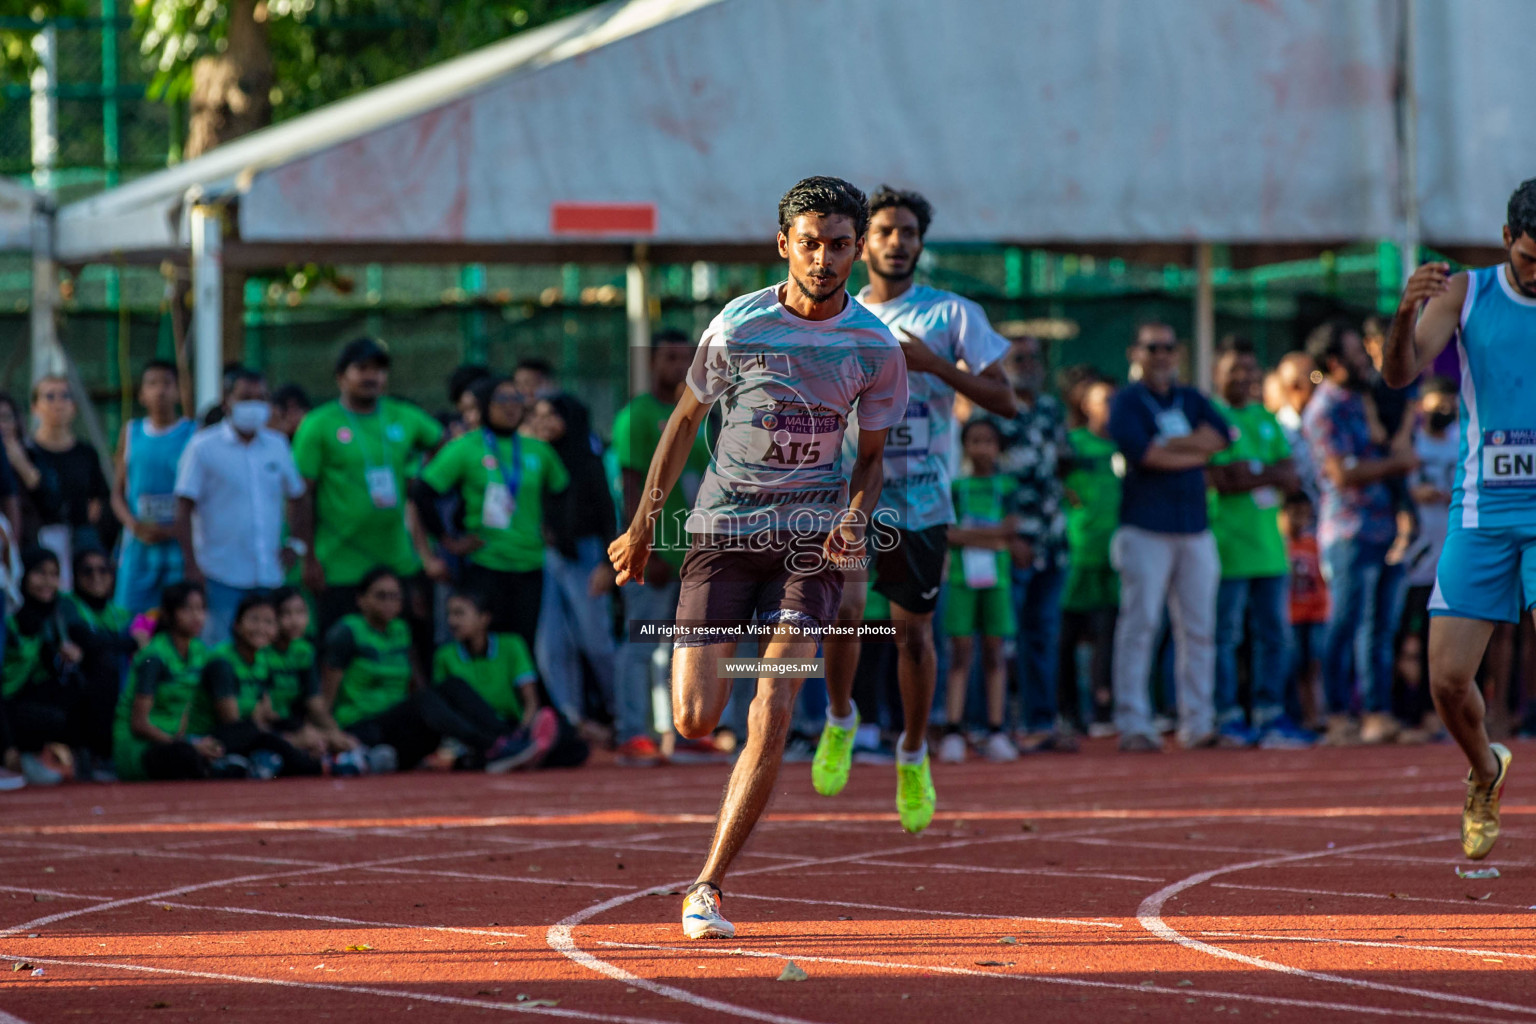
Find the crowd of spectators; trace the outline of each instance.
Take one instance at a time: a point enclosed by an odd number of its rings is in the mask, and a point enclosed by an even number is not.
[[[420,768],[502,771],[581,764],[598,744],[629,765],[727,759],[745,727],[745,693],[714,738],[684,740],[670,728],[668,642],[629,634],[626,621],[666,621],[675,614],[687,512],[710,455],[702,435],[665,507],[644,586],[617,591],[604,549],[631,514],[693,354],[690,338],[664,331],[652,341],[649,391],[635,396],[604,429],[543,361],[525,360],[509,376],[479,365],[453,371],[441,415],[389,396],[390,351],[374,338],[347,343],[335,362],[336,397],[316,405],[292,384],[274,391],[255,369],[228,367],[222,402],[198,424],[183,416],[176,364],[152,361],[139,374],[140,416],[124,425],[110,460],[75,435],[76,397],[66,377],[44,376],[32,386],[28,411],[0,394],[0,789],[64,781],[351,774]],[[1427,690],[1427,615],[1458,456],[1457,385],[1440,377],[1397,392],[1380,382],[1379,325],[1328,321],[1268,371],[1241,337],[1223,342],[1209,396],[1179,381],[1186,353],[1168,324],[1138,326],[1124,375],[1065,365],[1050,386],[1040,341],[1016,338],[1002,361],[1020,410],[1012,419],[966,413],[959,428],[950,563],[940,601],[941,761],[1077,749],[1080,736],[1117,736],[1122,751],[1161,751],[1166,732],[1189,748],[1419,742],[1441,736]],[[868,720],[857,740],[861,759],[887,759],[900,716],[889,644],[866,642],[855,691]],[[1536,639],[1511,626],[1497,632],[1484,672],[1496,730],[1533,726],[1536,704],[1509,690],[1516,663],[1536,657]],[[804,689],[789,757],[807,757],[826,704],[815,680]]]

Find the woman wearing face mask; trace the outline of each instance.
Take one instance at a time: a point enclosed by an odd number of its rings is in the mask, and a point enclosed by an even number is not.
[[[466,559],[460,585],[491,595],[494,631],[520,634],[532,648],[540,613],[544,567],[543,511],[546,495],[564,491],[570,479],[561,460],[545,441],[517,433],[525,415],[522,397],[510,380],[493,378],[474,384],[473,390],[482,408],[482,429],[463,435],[444,446],[423,470],[413,497],[423,527],[449,551]],[[464,501],[466,534],[461,537],[447,537],[441,514],[441,497],[457,492]]]
[[[46,549],[34,548],[25,553],[22,586],[23,602],[7,623],[8,642],[0,675],[0,694],[18,755],[18,763],[6,766],[20,771],[32,785],[53,785],[72,775],[76,758],[71,748],[81,748],[84,760],[111,756],[110,716],[104,723],[95,711],[103,703],[110,707],[111,695],[90,692],[79,670],[83,656],[78,640],[81,624],[68,603],[60,601],[60,567],[56,556]]]
[[[38,473],[37,482],[27,490],[38,520],[37,543],[57,553],[65,565],[70,564],[73,549],[94,546],[106,549],[115,541],[116,523],[109,510],[110,492],[95,448],[77,439],[72,428],[78,411],[67,379],[53,375],[41,377],[32,387],[32,412],[38,426],[26,446],[26,454]],[[72,581],[65,577],[62,584],[66,591],[72,589]]]
[[[582,658],[591,666],[605,700],[612,706],[614,646],[610,592],[615,578],[606,556],[607,545],[617,534],[615,508],[600,454],[593,447],[588,409],[568,393],[538,400],[530,426],[532,434],[552,446],[570,477],[570,486],[547,499],[545,521],[546,553],[542,609],[535,647],[536,657],[552,699],[570,721],[582,721]]]
[[[186,579],[206,586],[208,608],[205,642],[216,644],[227,640],[234,612],[244,598],[282,585],[286,564],[304,553],[298,540],[284,541],[285,501],[300,497],[304,489],[286,437],[266,426],[270,413],[265,379],[257,372],[243,369],[235,373],[225,401],[226,417],[218,424],[200,431],[190,442],[178,466],[175,493],[177,498],[176,531],[182,550]]]

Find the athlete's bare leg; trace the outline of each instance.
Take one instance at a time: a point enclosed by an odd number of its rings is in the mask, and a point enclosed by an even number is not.
[[[1443,724],[1467,757],[1475,780],[1482,784],[1491,783],[1498,774],[1499,765],[1492,752],[1485,726],[1486,707],[1475,678],[1495,623],[1449,616],[1436,616],[1431,619],[1429,639],[1430,686],[1436,710]]]
[[[832,715],[842,718],[852,713],[852,693],[862,645],[856,634],[839,632],[834,639],[824,643],[824,667],[829,700],[828,712]],[[867,583],[848,579],[844,584],[836,621],[836,627],[854,629],[863,622],[867,598]]]
[[[741,850],[769,802],[779,771],[796,700],[803,678],[759,678],[756,693],[749,710],[747,739],[725,789],[708,857],[696,881],[709,883],[718,888],[731,864]],[[720,698],[706,684],[695,687],[703,698],[685,706],[674,700],[678,732],[690,738],[706,735],[713,729],[730,696],[729,680],[719,680]],[[763,658],[814,659],[816,642],[776,632],[762,649]],[[700,682],[698,676],[706,671],[702,656],[685,658],[684,671],[695,673],[689,681]],[[712,650],[708,648],[683,648],[679,653]],[[712,661],[706,670],[712,675],[717,671]]]
[[[733,642],[675,648],[673,654],[671,695],[676,729],[684,738],[695,739],[710,735],[723,714],[731,696],[731,680],[719,676],[718,659],[733,657],[737,645]]]
[[[924,743],[936,685],[936,651],[932,627],[933,613],[913,613],[893,603],[891,607],[891,615],[897,629],[898,665],[898,681],[904,711],[904,728],[899,747],[909,753],[918,752]]]

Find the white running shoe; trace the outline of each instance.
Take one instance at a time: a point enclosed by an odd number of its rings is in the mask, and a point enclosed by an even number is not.
[[[685,936],[690,939],[713,938],[732,938],[735,933],[735,926],[723,917],[720,906],[721,894],[718,888],[709,883],[695,883],[686,894],[683,908],[682,923]]]
[[[949,733],[944,736],[939,747],[938,759],[940,763],[951,764],[961,764],[966,760],[968,751],[965,737],[959,733]]]
[[[1000,763],[1016,761],[1020,756],[1017,748],[1004,731],[996,731],[990,734],[984,745],[983,751],[987,760]]]

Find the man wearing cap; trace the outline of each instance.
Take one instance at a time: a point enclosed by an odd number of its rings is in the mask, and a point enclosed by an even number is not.
[[[434,575],[442,572],[441,563],[431,554],[407,497],[406,483],[419,467],[422,457],[442,441],[444,430],[436,420],[412,404],[386,397],[390,356],[387,347],[377,339],[362,337],[349,342],[341,351],[335,369],[340,398],[314,409],[303,420],[293,441],[294,458],[308,489],[292,528],[295,549],[303,560],[303,582],[316,599],[319,634],[354,609],[357,582],[375,566],[386,566],[408,581],[420,579],[425,565]],[[417,650],[430,655],[432,638],[427,587],[411,586],[406,611]]]

